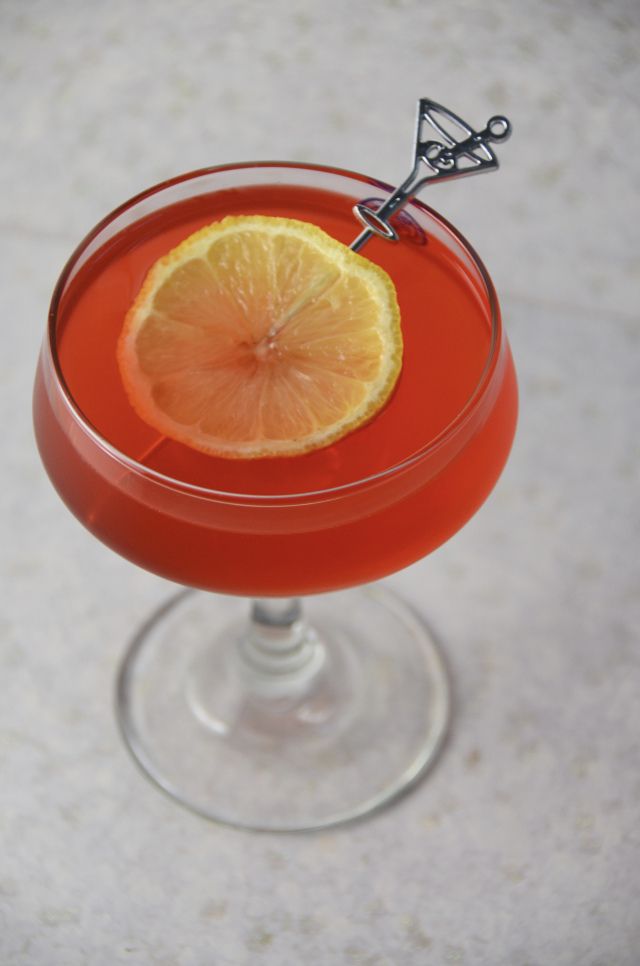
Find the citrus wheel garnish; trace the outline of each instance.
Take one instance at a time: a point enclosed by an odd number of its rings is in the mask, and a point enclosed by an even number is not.
[[[369,420],[389,398],[400,371],[402,352],[400,317],[393,283],[385,271],[310,224],[292,219],[261,216],[230,216],[193,234],[153,265],[125,320],[118,344],[118,366],[130,401],[138,416],[164,435],[205,453],[234,458],[290,456],[328,445]]]

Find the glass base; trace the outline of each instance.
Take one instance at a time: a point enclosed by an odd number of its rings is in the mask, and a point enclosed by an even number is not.
[[[248,600],[184,590],[153,614],[136,636],[121,666],[117,691],[117,718],[128,747],[145,774],[176,800],[206,818],[254,830],[289,831],[318,829],[354,819],[381,807],[413,785],[434,761],[445,737],[449,713],[449,690],[443,662],[432,634],[413,610],[387,590],[376,586],[304,598],[306,625],[304,675],[291,658],[284,674],[267,676],[241,656],[248,628]]]

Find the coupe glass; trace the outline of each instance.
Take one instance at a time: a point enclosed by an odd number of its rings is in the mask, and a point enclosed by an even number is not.
[[[484,267],[464,238],[431,209],[413,200],[404,215],[407,237],[396,244],[396,253],[413,243],[440,245],[469,293],[487,346],[475,380],[445,425],[404,458],[359,477],[331,485],[266,488],[205,485],[153,456],[167,442],[142,426],[138,451],[105,428],[111,419],[137,420],[109,382],[83,385],[82,355],[100,343],[98,330],[112,298],[132,299],[143,275],[108,262],[112,251],[147,250],[148,264],[162,253],[151,251],[160,226],[172,225],[170,213],[188,211],[213,221],[244,197],[307,197],[345,212],[345,232],[358,230],[349,213],[354,203],[388,195],[392,188],[362,175],[317,166],[264,163],[221,167],[187,174],[142,193],[103,220],[78,247],[62,272],[54,294],[35,384],[34,417],[37,441],[47,473],[67,506],[99,539],[130,560],[185,587],[150,617],[128,647],[117,681],[117,717],[126,743],[145,774],[174,798],[205,817],[245,828],[286,831],[325,827],[369,813],[411,787],[435,761],[448,727],[450,703],[447,677],[439,648],[422,616],[376,581],[424,556],[458,530],[488,496],[506,460],[514,432],[517,404],[514,372],[493,286]],[[416,271],[397,291],[430,326],[428,281]],[[75,336],[68,327],[69,314],[81,310],[85,281],[104,294],[82,318],[86,338],[72,363]],[[105,380],[114,369],[115,344],[104,356]],[[370,257],[393,243],[375,239]]]

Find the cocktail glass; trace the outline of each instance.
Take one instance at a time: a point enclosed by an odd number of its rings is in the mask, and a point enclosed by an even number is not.
[[[435,760],[448,728],[449,690],[441,652],[421,615],[376,581],[425,556],[458,530],[487,498],[506,460],[516,426],[517,394],[513,365],[491,279],[469,243],[435,212],[414,199],[397,219],[398,243],[375,239],[365,254],[386,267],[396,284],[405,330],[405,357],[400,383],[391,401],[368,425],[312,455],[274,460],[226,460],[209,457],[166,439],[140,421],[128,403],[117,372],[114,349],[123,317],[151,263],[193,230],[228,213],[287,215],[317,223],[347,244],[354,235],[353,204],[387,196],[392,188],[363,175],[319,166],[265,163],[220,167],[187,174],[145,191],[105,218],[75,250],[55,289],[35,384],[34,421],[40,453],[51,480],[68,507],[99,539],[136,564],[186,586],[147,620],[127,650],[117,682],[117,716],[126,743],[144,772],[171,796],[203,816],[246,828],[283,831],[325,827],[369,813],[413,786]]]

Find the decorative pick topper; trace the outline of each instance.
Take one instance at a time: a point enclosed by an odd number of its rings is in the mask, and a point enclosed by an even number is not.
[[[427,98],[419,100],[414,151],[414,166],[408,177],[378,209],[374,210],[362,202],[355,205],[353,212],[365,229],[350,246],[352,250],[359,251],[373,235],[396,241],[399,235],[388,220],[427,184],[497,169],[500,164],[489,143],[504,141],[511,135],[512,127],[508,119],[501,115],[491,117],[484,129],[478,132],[447,108]],[[427,125],[439,136],[440,140],[425,137]],[[458,140],[450,131],[451,127],[460,131],[462,137]],[[449,121],[449,130],[443,125]]]

